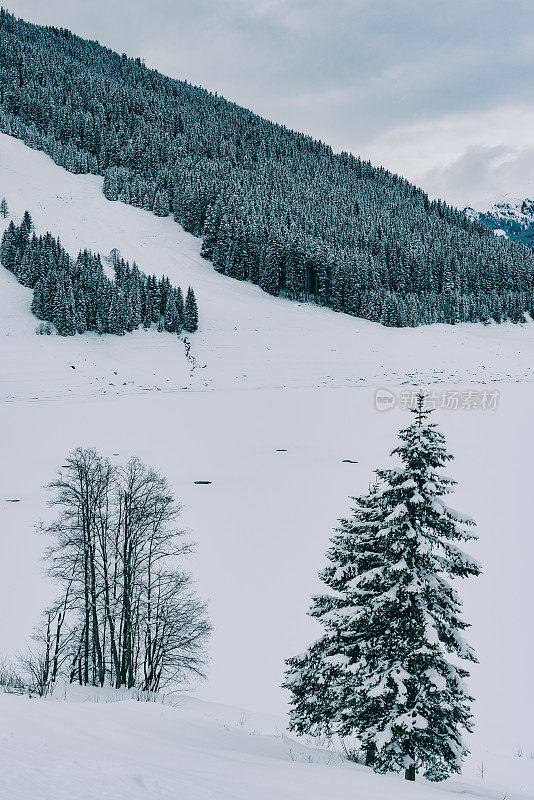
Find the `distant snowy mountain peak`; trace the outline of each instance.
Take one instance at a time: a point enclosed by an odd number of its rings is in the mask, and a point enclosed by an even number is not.
[[[471,207],[463,210],[470,220],[478,220],[494,231],[496,235],[505,236],[515,241],[519,241],[530,246],[534,246],[534,200],[527,198],[523,199],[509,196],[505,196],[504,200],[494,203],[489,209],[477,211]]]

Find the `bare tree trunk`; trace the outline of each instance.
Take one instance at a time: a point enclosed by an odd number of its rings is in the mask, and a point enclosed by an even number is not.
[[[125,685],[131,688],[133,668],[132,615],[132,588],[133,578],[132,569],[133,547],[131,539],[132,535],[130,524],[130,511],[129,506],[130,500],[127,490],[123,495],[124,504],[123,521],[123,559],[122,582],[122,652],[121,675],[121,685]]]
[[[42,695],[46,694],[49,686],[51,650],[51,615],[49,612],[47,620],[44,661],[43,665],[42,678]]]
[[[68,583],[63,602],[57,613],[56,633],[55,635],[54,652],[52,660],[51,683],[54,683],[58,675],[60,654],[62,649],[61,640],[61,630],[66,616],[70,591],[72,586],[72,580]]]
[[[99,527],[100,546],[102,562],[101,568],[104,597],[104,639],[106,630],[106,620],[109,627],[109,650],[111,659],[111,663],[116,682],[120,672],[120,667],[117,648],[115,621],[111,606],[110,575],[109,555],[108,551],[109,519],[108,498],[106,492],[106,504],[105,517],[100,516]],[[114,598],[116,593],[117,556],[116,547],[113,556],[114,568],[112,577]],[[107,652],[105,643],[103,649],[105,654]]]
[[[89,566],[90,586],[90,595],[92,626],[93,656],[93,667],[96,680],[101,687],[104,683],[103,657],[100,639],[100,627],[98,618],[95,561],[94,544],[90,544],[89,548],[90,562]]]
[[[84,641],[84,632],[82,628],[82,633],[79,641],[78,648],[76,652],[73,660],[71,672],[70,677],[70,682],[73,683],[76,678],[76,674],[78,674],[78,680],[80,685],[84,684],[83,683],[82,678],[82,649]]]
[[[85,685],[89,685],[89,664],[90,642],[90,615],[89,592],[88,567],[86,532],[84,532],[84,619],[84,654],[83,677],[83,681]]]

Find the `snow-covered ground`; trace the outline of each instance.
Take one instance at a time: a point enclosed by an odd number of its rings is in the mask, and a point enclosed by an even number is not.
[[[2,729],[8,728],[10,734],[3,738],[0,750],[0,796],[14,800],[72,800],[79,797],[103,800],[140,800],[153,797],[168,800],[344,800],[350,796],[370,800],[441,800],[460,796],[469,800],[482,797],[503,798],[503,793],[482,794],[483,786],[459,780],[451,781],[439,788],[427,783],[408,784],[398,776],[377,777],[367,768],[348,763],[332,752],[306,746],[286,737],[277,719],[215,704],[209,704],[184,697],[176,707],[127,700],[107,703],[101,692],[98,703],[74,697],[74,702],[39,701],[0,695]],[[507,800],[524,800],[529,794],[506,793]]]
[[[34,522],[47,515],[45,486],[74,446],[95,446],[114,459],[125,460],[134,453],[167,476],[183,506],[183,521],[198,545],[190,564],[214,622],[208,681],[196,690],[197,698],[283,715],[285,698],[280,686],[284,658],[301,651],[318,632],[306,612],[332,528],[350,506],[349,496],[365,490],[373,468],[383,465],[408,414],[400,408],[402,394],[414,381],[431,387],[441,406],[445,391],[459,391],[459,409],[439,409],[435,415],[457,457],[450,471],[461,482],[451,504],[476,517],[480,541],[470,549],[484,566],[484,575],[460,586],[479,659],[471,680],[477,727],[464,777],[447,787],[410,786],[410,796],[430,799],[449,791],[495,799],[534,798],[534,709],[532,612],[534,544],[530,504],[531,486],[534,326],[434,326],[409,330],[387,329],[326,310],[271,298],[255,287],[220,276],[199,255],[199,243],[172,222],[103,198],[97,177],[71,175],[16,140],[0,136],[0,196],[5,195],[17,222],[27,207],[40,233],[50,229],[75,256],[82,246],[107,254],[114,246],[146,272],[169,275],[174,283],[195,286],[202,328],[191,338],[196,365],[192,372],[179,337],[141,331],[122,337],[87,335],[70,338],[34,336],[36,322],[29,312],[31,293],[0,268],[0,546],[0,652],[22,650],[52,589],[39,559],[46,542],[33,531]],[[252,735],[250,730],[196,700],[176,709],[135,703],[93,704],[39,702],[0,695],[0,755],[9,761],[0,771],[0,797],[68,799],[82,782],[87,799],[128,797],[245,798],[402,798],[407,791],[402,781],[371,775],[363,768],[326,762],[317,751],[292,761],[295,743]],[[398,396],[395,410],[379,413],[374,402],[376,387],[391,389]],[[500,392],[495,408],[467,410],[468,390],[481,406],[483,393]],[[79,755],[86,747],[92,755],[90,768]]]

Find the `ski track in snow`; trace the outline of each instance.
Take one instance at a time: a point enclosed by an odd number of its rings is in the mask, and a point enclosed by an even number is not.
[[[389,387],[397,393],[417,382],[440,392],[445,388],[500,391],[496,410],[439,410],[435,416],[457,458],[448,471],[460,482],[452,503],[477,519],[480,540],[468,548],[485,569],[480,579],[457,584],[472,628],[466,632],[480,659],[469,684],[475,699],[476,730],[462,779],[438,788],[424,784],[408,788],[395,777],[379,778],[354,765],[325,764],[324,755],[279,738],[256,736],[275,732],[277,724],[252,721],[245,731],[232,712],[193,699],[176,709],[127,702],[110,704],[50,703],[0,696],[0,796],[14,800],[71,800],[83,784],[86,798],[182,797],[186,800],[338,799],[353,796],[373,800],[431,799],[449,794],[497,799],[534,798],[534,690],[531,677],[534,544],[529,500],[531,491],[534,325],[469,325],[390,329],[320,308],[269,297],[254,286],[220,276],[199,255],[200,243],[173,222],[103,198],[99,177],[71,175],[15,139],[0,134],[0,196],[5,195],[15,222],[29,209],[39,234],[50,230],[74,256],[85,246],[106,255],[115,247],[147,273],[166,274],[176,284],[195,287],[201,329],[190,337],[190,359],[180,337],[142,330],[120,337],[88,335],[66,338],[33,335],[37,322],[30,312],[31,292],[0,267],[0,438],[3,456],[0,469],[0,606],[1,652],[23,650],[53,587],[43,574],[41,556],[47,541],[33,532],[36,521],[47,516],[45,485],[75,446],[94,446],[123,461],[135,454],[164,473],[183,505],[183,522],[198,545],[190,564],[214,622],[208,682],[196,689],[197,697],[284,714],[285,696],[279,688],[285,658],[304,649],[319,633],[306,613],[333,526],[350,509],[350,496],[366,490],[373,469],[384,465],[407,415],[399,409],[378,414],[374,408],[374,388]],[[90,766],[78,755],[87,747]]]

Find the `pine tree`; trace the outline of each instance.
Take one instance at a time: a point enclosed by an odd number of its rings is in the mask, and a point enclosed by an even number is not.
[[[118,295],[114,293],[111,298],[107,315],[107,332],[118,335],[122,335],[124,331],[121,324],[120,315]]]
[[[156,194],[154,202],[153,211],[155,215],[164,217],[168,216],[169,212],[169,200],[168,195],[166,191],[161,191]]]
[[[189,287],[187,292],[184,313],[184,329],[191,333],[197,330],[198,326],[198,312],[196,300],[193,289]]]
[[[132,329],[136,329],[141,324],[142,318],[141,295],[139,284],[140,283],[136,282],[128,295],[129,306],[130,310],[130,320]]]
[[[72,288],[66,291],[63,284],[58,284],[56,294],[53,302],[52,313],[52,321],[56,327],[58,333],[63,336],[67,336],[72,335],[76,332],[72,293]]]
[[[227,216],[225,215],[218,227],[216,234],[216,244],[213,249],[213,265],[216,270],[223,273],[225,269],[228,255],[232,240],[232,236],[231,227]]]
[[[12,220],[11,220],[3,234],[0,246],[0,260],[3,266],[8,270],[13,271],[15,267],[17,255],[16,241],[17,239],[17,230]]]
[[[181,328],[184,322],[184,300],[183,295],[181,287],[177,286],[175,292],[175,300],[177,312],[177,317]]]
[[[107,170],[104,176],[103,187],[103,193],[108,200],[113,201],[117,201],[119,197],[117,173],[116,167]]]
[[[87,329],[87,309],[83,290],[80,290],[76,299],[75,321],[77,332],[81,334],[85,333]]]
[[[217,243],[218,236],[217,235],[221,217],[220,204],[216,203],[208,207],[204,225],[202,245],[200,253],[202,257],[209,259],[213,258],[214,249]]]
[[[169,332],[175,332],[179,331],[180,327],[176,305],[173,293],[171,292],[168,296],[165,310],[164,323],[165,330]]]
[[[414,423],[399,433],[400,444],[392,453],[400,459],[401,468],[376,471],[378,482],[365,497],[357,499],[353,519],[342,522],[328,553],[330,564],[320,577],[335,594],[316,597],[310,613],[325,627],[325,635],[303,656],[289,660],[286,685],[292,692],[291,727],[298,732],[356,734],[367,751],[367,761],[379,772],[405,770],[405,777],[412,781],[420,769],[429,780],[440,780],[459,770],[466,751],[461,732],[472,730],[471,701],[464,682],[469,672],[457,663],[476,660],[472,649],[463,641],[462,632],[468,625],[460,617],[461,601],[448,579],[480,574],[480,567],[459,549],[457,542],[476,538],[466,530],[473,521],[446,506],[442,499],[456,483],[438,471],[453,457],[446,451],[444,437],[427,418],[430,412],[424,409],[424,395],[419,395]]]
[[[7,202],[5,197],[4,196],[0,202],[0,213],[5,220],[9,214],[9,210]]]
[[[31,306],[31,310],[34,315],[39,319],[46,319],[46,315],[44,311],[43,285],[42,281],[38,281],[38,282],[34,288],[33,297]]]
[[[260,285],[263,290],[275,296],[279,295],[280,283],[280,247],[278,242],[275,238],[271,238],[268,243],[265,256],[265,261],[260,278]]]
[[[33,221],[27,209],[24,213],[20,228],[26,233],[26,236],[29,236],[33,229]]]

